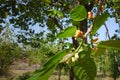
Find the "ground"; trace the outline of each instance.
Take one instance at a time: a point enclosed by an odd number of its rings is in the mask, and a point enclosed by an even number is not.
[[[0,80],[15,80],[16,77],[17,79],[17,77],[22,75],[27,72],[32,72],[40,67],[37,63],[37,65],[28,66],[30,65],[24,62],[18,61],[20,62],[15,62],[11,67],[10,71],[9,72],[10,75],[2,76],[0,76]],[[97,80],[114,80],[112,78],[108,77],[109,76],[103,77],[99,72],[97,76],[96,79]],[[58,76],[54,74],[48,79],[51,80],[58,80]],[[61,80],[69,80],[69,76],[65,75],[62,75],[61,78]],[[116,79],[119,80],[120,80],[120,78]]]

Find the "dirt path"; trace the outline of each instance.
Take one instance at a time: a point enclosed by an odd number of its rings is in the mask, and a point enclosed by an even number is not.
[[[0,76],[0,80],[8,80],[8,79],[17,77],[22,75],[27,72],[32,72],[39,68],[41,66],[39,65],[35,65],[29,66],[29,64],[24,62],[18,61],[20,62],[14,62],[9,71],[9,75],[5,76]]]
[[[10,75],[8,76],[0,76],[0,80],[17,80],[15,78],[22,75],[27,72],[32,72],[39,68],[40,66],[41,65],[36,65],[28,66],[30,65],[24,62],[20,62],[22,61],[18,62],[15,62],[11,67],[10,71]],[[95,80],[114,80],[112,78],[105,76],[107,77],[103,77],[99,76],[98,78],[97,76]],[[58,76],[57,75],[53,75],[48,79],[51,80],[57,80],[58,78]],[[61,76],[61,80],[69,80],[69,76],[63,75]],[[116,79],[119,80],[120,80],[120,78]]]

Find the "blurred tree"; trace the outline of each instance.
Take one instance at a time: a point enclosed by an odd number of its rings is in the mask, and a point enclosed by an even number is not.
[[[109,15],[117,20],[115,21],[118,22],[118,20],[120,17],[120,1],[118,0],[41,0],[19,0],[1,0],[0,3],[0,21],[2,26],[6,21],[7,20],[10,24],[14,26],[14,28],[19,28],[21,32],[15,35],[18,37],[18,42],[22,43],[29,44],[33,47],[36,48],[40,47],[39,41],[42,41],[43,37],[44,34],[40,32],[41,33],[35,33],[35,31],[29,28],[31,27],[28,26],[32,26],[38,23],[40,27],[45,28],[43,27],[47,27],[50,32],[47,35],[47,42],[54,41],[55,39],[56,34],[67,27],[69,26],[67,25],[74,24],[78,30],[79,28],[84,33],[86,32],[88,27],[91,25],[92,21],[94,22],[96,19],[96,17],[103,13],[107,12],[111,14]],[[96,16],[94,19],[87,19],[80,21],[75,21],[71,20],[70,15],[70,11],[78,5],[80,4],[82,5],[86,8],[87,12],[92,12],[97,15]],[[78,46],[78,42],[74,39],[76,38],[72,38],[74,47],[77,48]],[[71,77],[70,80],[74,80],[73,76],[69,76]],[[89,23],[89,24],[87,23],[88,21]]]
[[[10,25],[7,23],[5,28],[3,30],[1,34],[0,35],[0,75],[4,75],[8,73],[8,71],[15,60],[19,59],[20,58],[22,54],[21,54],[23,50],[21,49],[23,48],[19,47],[19,45],[14,41],[15,37],[13,33],[11,31],[8,26]]]

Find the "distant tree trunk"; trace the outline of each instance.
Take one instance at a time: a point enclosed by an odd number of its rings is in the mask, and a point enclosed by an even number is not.
[[[115,53],[113,53],[114,55],[114,66],[113,64],[114,68],[113,72],[114,70],[113,74],[114,72],[114,78],[113,76],[114,80],[117,80],[118,76],[119,78],[120,73],[119,68],[118,61],[115,55]]]
[[[111,60],[110,63],[111,61],[110,67],[111,65],[111,74],[113,75],[111,75],[114,80],[117,80],[118,76],[119,78],[120,73],[119,68],[119,64],[117,56],[115,55],[116,51],[112,50],[110,54],[110,56],[109,60]]]
[[[61,74],[61,66],[58,66],[58,80],[60,80]]]
[[[74,80],[74,78],[73,67],[71,67],[70,70],[70,80]]]

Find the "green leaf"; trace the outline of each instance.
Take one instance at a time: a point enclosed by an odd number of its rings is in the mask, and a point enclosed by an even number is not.
[[[71,18],[76,21],[81,21],[87,18],[87,12],[86,8],[82,5],[80,5],[76,7],[72,10],[71,9],[70,16]]]
[[[51,3],[51,0],[41,0],[46,3]]]
[[[66,51],[62,51],[60,52],[51,58],[47,63],[43,65],[43,67],[47,67],[46,68],[57,63],[66,55]]]
[[[107,48],[98,47],[97,50],[92,53],[93,56],[98,56],[104,53],[106,49]]]
[[[106,41],[103,41],[98,44],[98,47],[107,48],[117,49],[120,50],[120,40],[110,40]]]
[[[111,0],[114,2],[120,2],[120,0]]]
[[[68,53],[70,54],[66,54],[60,62],[61,62],[61,63],[66,61],[74,55],[74,53]]]
[[[63,13],[61,13],[61,12],[57,10],[57,16],[62,18],[63,17]]]
[[[78,52],[79,54],[79,61],[83,61],[82,62],[87,60],[88,59],[90,55],[92,50],[91,51],[90,45],[86,44],[83,44],[81,48],[80,48]]]
[[[74,74],[77,80],[94,80],[94,79],[96,75],[96,66],[93,59],[90,57],[91,51],[90,45],[83,44],[82,48],[79,50],[79,57],[78,61],[75,62],[74,70]]]
[[[74,36],[76,29],[76,27],[75,26],[72,26],[68,27],[60,32],[56,37],[59,38],[65,38]]]
[[[49,16],[53,17],[57,15],[59,17],[63,17],[63,14],[58,10],[50,10]]]
[[[93,26],[92,33],[93,36],[97,31],[105,22],[110,15],[108,14],[110,13],[105,12],[107,13],[104,13],[96,18],[95,22]]]
[[[79,61],[79,64],[78,64],[73,67],[73,71],[76,79],[79,80],[94,80],[96,75],[96,67],[95,63],[93,59],[89,57],[85,62],[83,62]]]
[[[59,64],[54,64],[56,65],[51,66],[49,69],[41,71],[42,72],[38,72],[34,75],[32,75],[34,76],[26,80],[48,80],[50,76],[53,72],[57,66]]]
[[[54,56],[47,62],[41,67],[43,68],[41,68],[35,72],[35,74],[30,78],[27,80],[48,80],[48,79],[53,72],[56,67],[59,63],[59,62],[62,58],[62,57],[66,55],[66,51],[62,51],[60,52]]]

